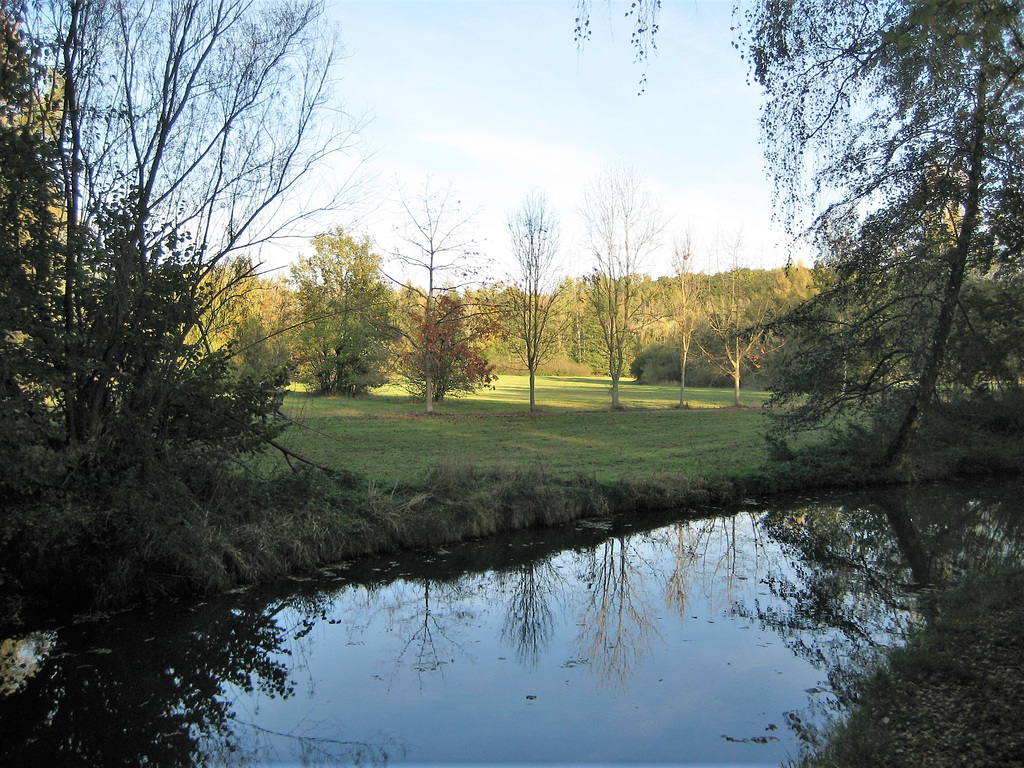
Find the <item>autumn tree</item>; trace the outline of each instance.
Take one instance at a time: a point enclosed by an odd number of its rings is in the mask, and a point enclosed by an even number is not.
[[[486,340],[499,332],[498,315],[494,312],[479,312],[455,292],[445,292],[437,296],[431,307],[431,314],[427,316],[425,302],[417,302],[410,314],[411,326],[410,343],[402,356],[401,367],[408,391],[418,398],[426,398],[429,385],[432,402],[442,402],[446,397],[469,393],[492,382],[494,370],[483,353],[483,346]]]
[[[392,255],[404,267],[425,280],[425,286],[418,286],[411,280],[404,283],[403,289],[415,297],[414,305],[404,313],[408,324],[403,330],[403,336],[414,352],[404,356],[403,374],[423,399],[426,413],[433,413],[436,399],[435,378],[442,362],[436,355],[440,347],[432,339],[449,336],[445,324],[459,325],[474,313],[490,314],[494,309],[466,306],[458,293],[473,283],[477,275],[478,257],[470,232],[474,214],[464,212],[452,185],[437,189],[428,178],[416,195],[399,191],[400,202],[406,215],[406,224],[398,233],[401,243]],[[442,312],[438,304],[443,297],[447,297]]]
[[[611,408],[619,408],[619,382],[645,317],[642,267],[649,253],[657,243],[663,227],[658,209],[641,177],[631,165],[610,166],[586,187],[580,211],[586,228],[587,246],[594,259],[594,271],[588,276],[589,298],[600,324],[608,369],[612,381]]]
[[[529,374],[530,411],[536,410],[535,382],[538,367],[558,349],[558,317],[555,311],[561,287],[556,271],[561,232],[561,223],[557,215],[551,210],[546,197],[537,192],[528,195],[519,209],[509,215],[506,222],[509,233],[511,250],[517,269],[505,298],[504,313],[507,333],[516,341],[516,349]]]
[[[355,396],[385,383],[391,343],[396,338],[394,297],[380,270],[381,258],[371,250],[369,237],[358,242],[339,227],[312,238],[314,254],[301,257],[292,267],[291,274],[295,289],[299,321],[295,334],[295,353],[300,372],[321,394],[340,394]]]
[[[237,321],[232,324],[230,341],[233,367],[236,375],[255,381],[274,382],[278,379],[290,378],[294,368],[295,330],[301,326],[301,318],[298,314],[293,290],[284,275],[272,277],[257,276],[245,286]]]

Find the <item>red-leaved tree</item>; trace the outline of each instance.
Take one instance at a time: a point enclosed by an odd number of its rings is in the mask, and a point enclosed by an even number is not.
[[[421,306],[409,312],[413,332],[409,336],[409,345],[400,362],[407,389],[415,396],[424,398],[429,377],[434,401],[440,402],[446,397],[472,392],[494,381],[493,366],[489,364],[482,351],[483,342],[500,331],[496,314],[485,309],[471,308],[455,293],[443,293],[432,301],[429,314]]]

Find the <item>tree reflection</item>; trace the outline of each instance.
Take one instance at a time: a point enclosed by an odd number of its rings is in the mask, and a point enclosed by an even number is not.
[[[588,660],[597,674],[601,686],[619,690],[626,688],[640,662],[649,651],[652,635],[658,634],[651,619],[655,612],[648,601],[642,562],[636,547],[639,536],[612,538],[585,554],[580,564],[588,583],[588,601],[579,622],[579,631],[576,641],[577,655]]]
[[[827,672],[830,685],[841,701],[849,699],[851,680],[877,657],[879,651],[907,632],[911,617],[906,563],[886,516],[876,510],[842,505],[800,504],[770,512],[762,522],[767,533],[783,546],[791,568],[776,570],[764,581],[777,600],[758,602],[743,611],[780,635],[792,651]]]
[[[288,646],[309,632],[311,616],[288,610],[287,617],[296,617],[292,626],[281,620],[292,600],[263,607],[220,609],[200,606],[175,618],[173,631],[164,633],[143,622],[108,627],[104,616],[93,627],[68,627],[58,633],[57,652],[41,665],[31,684],[0,696],[0,765],[116,766],[129,765],[191,766],[210,762],[230,764],[262,762],[261,754],[268,754],[267,734],[239,719],[233,705],[239,693],[258,693],[273,698],[288,698],[294,691]],[[282,734],[314,763],[386,763],[392,744],[334,742],[308,734]],[[86,649],[76,645],[79,636],[88,636],[117,647],[117,652],[99,645]]]
[[[727,517],[684,522],[671,526],[665,545],[673,549],[673,569],[665,581],[665,606],[684,620],[695,596],[702,596],[711,610],[720,605],[733,605],[740,585],[759,572],[759,559],[764,557],[764,549],[759,540],[759,532],[754,515],[740,513]]]
[[[387,617],[390,627],[400,639],[400,646],[395,655],[392,683],[397,679],[401,670],[407,667],[416,671],[422,687],[424,674],[442,671],[444,666],[454,661],[456,656],[471,657],[461,644],[458,631],[471,621],[475,615],[465,598],[467,586],[461,581],[448,582],[424,579],[396,584],[388,592],[388,600],[380,609]]]
[[[536,668],[544,651],[548,648],[554,633],[554,613],[550,605],[563,581],[549,559],[541,562],[524,563],[498,575],[499,584],[508,595],[508,600],[501,635],[502,640],[515,649],[517,661],[525,667]]]
[[[927,618],[929,601],[920,598],[922,586],[944,583],[950,576],[1011,561],[1019,567],[1024,560],[1021,518],[1000,499],[953,493],[944,488],[918,489],[893,489],[863,494],[849,503],[805,503],[778,509],[765,516],[762,525],[772,538],[782,544],[793,567],[776,572],[766,582],[776,600],[747,607],[743,610],[783,637],[788,647],[826,672],[831,690],[842,710],[857,698],[856,681],[879,660],[880,652],[905,636],[913,623]],[[806,727],[807,719],[792,713],[791,722],[798,734],[812,743],[817,735]],[[829,718],[820,711],[815,716]]]

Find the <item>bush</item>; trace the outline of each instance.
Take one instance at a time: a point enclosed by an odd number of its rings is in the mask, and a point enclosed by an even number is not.
[[[681,367],[680,352],[679,347],[659,342],[650,345],[638,354],[630,366],[630,374],[636,381],[647,384],[681,382]]]
[[[681,378],[681,350],[679,345],[665,342],[654,342],[639,353],[630,365],[630,374],[638,382],[645,384],[662,384],[679,383]],[[733,382],[712,363],[694,346],[691,350],[687,363],[686,384],[690,386],[705,388],[710,387],[731,387]]]

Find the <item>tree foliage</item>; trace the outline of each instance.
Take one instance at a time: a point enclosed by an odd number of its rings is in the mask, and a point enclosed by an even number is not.
[[[390,343],[395,337],[394,298],[380,271],[380,257],[371,252],[369,238],[357,242],[339,227],[313,238],[314,255],[299,258],[291,269],[301,323],[296,332],[295,351],[301,377],[313,385],[318,393],[356,396],[385,382]]]
[[[482,347],[487,338],[498,332],[497,312],[475,312],[455,293],[447,292],[438,295],[432,303],[428,316],[424,302],[410,311],[411,326],[414,330],[408,347],[402,356],[401,369],[407,390],[417,398],[426,398],[429,388],[433,401],[440,402],[447,397],[472,392],[493,382],[493,367],[483,354]]]
[[[948,373],[948,345],[968,275],[987,275],[1016,263],[1022,253],[1019,229],[1022,109],[1021,73],[1024,66],[1024,21],[1021,3],[1014,0],[973,3],[937,0],[860,3],[765,1],[750,11],[747,18],[754,75],[769,96],[762,120],[783,212],[794,223],[806,211],[817,212],[809,224],[833,278],[821,296],[791,314],[784,325],[794,340],[774,401],[793,427],[807,426],[867,415],[885,432],[884,462],[899,465]]]

